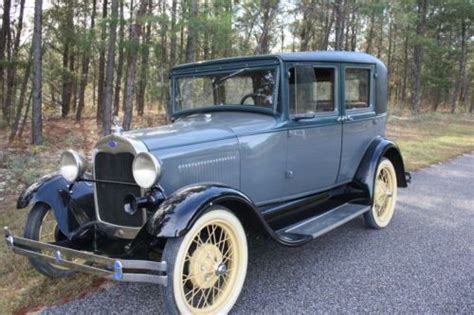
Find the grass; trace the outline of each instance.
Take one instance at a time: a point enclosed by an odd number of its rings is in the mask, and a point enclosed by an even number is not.
[[[52,305],[68,301],[70,299],[79,297],[94,289],[103,285],[104,280],[81,274],[68,279],[50,279],[40,275],[30,267],[27,259],[21,256],[11,254],[6,248],[4,241],[0,246],[0,277],[1,281],[0,286],[0,313],[24,313],[46,305]],[[18,210],[4,211],[0,212],[0,221],[2,225],[8,224],[11,229],[18,232],[22,230],[29,209]]]
[[[60,152],[64,149],[73,147],[85,153],[89,153],[98,136],[94,119],[85,120],[82,124],[76,124],[71,120],[47,120],[46,144],[39,147],[31,147],[25,142],[14,143],[13,148],[6,150],[7,156],[0,163],[0,182],[7,183],[0,187],[0,198],[2,206],[0,210],[0,226],[8,225],[14,233],[21,235],[28,209],[15,210],[16,197],[22,189],[36,178],[57,168],[57,163]],[[413,171],[454,157],[474,150],[474,115],[464,114],[424,114],[415,118],[404,116],[390,115],[387,131],[388,138],[396,140],[400,147],[406,163],[407,169]],[[110,284],[100,279],[82,274],[66,279],[47,279],[36,272],[30,267],[26,258],[11,254],[2,240],[0,244],[0,313],[23,313],[49,305],[59,304],[95,291]],[[139,123],[139,126],[156,125],[157,116]],[[0,131],[0,145],[5,142],[6,132]]]
[[[474,150],[474,115],[470,114],[458,114],[454,115],[436,113],[438,114],[427,114],[421,115],[415,118],[407,117],[390,116],[387,132],[388,138],[395,140],[400,147],[408,170],[413,171],[437,163],[441,162]]]

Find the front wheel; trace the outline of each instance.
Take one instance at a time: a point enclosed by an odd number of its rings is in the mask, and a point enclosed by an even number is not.
[[[187,234],[182,237],[168,239],[163,252],[163,259],[168,263],[168,275],[169,279],[168,286],[163,287],[163,294],[168,310],[173,314],[197,314],[201,313],[212,314],[223,314],[228,313],[237,300],[244,283],[247,268],[248,254],[246,235],[243,227],[238,218],[229,210],[223,207],[217,206],[212,208],[197,220]]]
[[[390,222],[394,213],[397,195],[397,180],[395,168],[390,160],[386,158],[383,158],[378,165],[375,181],[373,204],[371,210],[365,213],[364,216],[365,221],[368,226],[375,229],[380,229],[386,227]]]
[[[47,243],[52,243],[65,238],[59,230],[51,208],[48,205],[39,203],[34,205],[28,216],[24,232],[24,237],[30,239]],[[65,267],[49,263],[36,258],[30,257],[29,259],[32,266],[39,272],[49,277],[56,278],[60,278],[70,276],[75,272]],[[42,253],[52,255],[55,253],[46,253],[43,249]]]

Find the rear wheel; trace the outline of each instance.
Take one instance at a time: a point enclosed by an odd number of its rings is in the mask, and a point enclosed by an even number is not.
[[[24,237],[30,239],[47,243],[58,241],[62,235],[58,228],[57,223],[54,217],[52,209],[48,205],[39,203],[34,205],[29,214],[27,220],[24,232]],[[58,278],[66,277],[75,273],[71,270],[65,267],[53,264],[31,257],[29,259],[32,266],[39,272],[49,277]],[[53,255],[53,253],[42,251],[44,254]]]
[[[211,314],[223,314],[228,313],[237,300],[244,283],[247,267],[248,253],[246,235],[241,223],[235,215],[227,209],[222,207],[214,207],[199,218],[187,234],[182,237],[168,239],[163,254],[163,259],[168,263],[168,275],[169,279],[168,286],[163,287],[164,298],[169,312],[175,314],[198,314],[202,313]]]
[[[390,222],[394,213],[397,195],[397,180],[395,168],[390,160],[386,158],[383,158],[378,165],[375,181],[374,193],[372,209],[364,214],[364,218],[367,225],[372,228],[379,229],[386,227]]]

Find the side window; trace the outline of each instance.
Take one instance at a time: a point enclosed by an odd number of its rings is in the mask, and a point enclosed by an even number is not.
[[[362,109],[370,107],[370,69],[347,68],[345,71],[345,105],[347,110],[354,109]]]
[[[335,110],[334,84],[335,80],[335,68],[328,68],[308,66],[297,66],[289,69],[289,79],[290,115],[298,115],[311,113],[332,112]]]

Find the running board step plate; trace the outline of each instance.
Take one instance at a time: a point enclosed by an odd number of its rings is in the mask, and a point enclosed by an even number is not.
[[[362,214],[370,210],[370,206],[350,203],[346,203],[322,214],[312,217],[288,227],[281,229],[277,233],[281,237],[290,237],[294,238],[296,235],[310,237],[314,239],[336,228]]]

